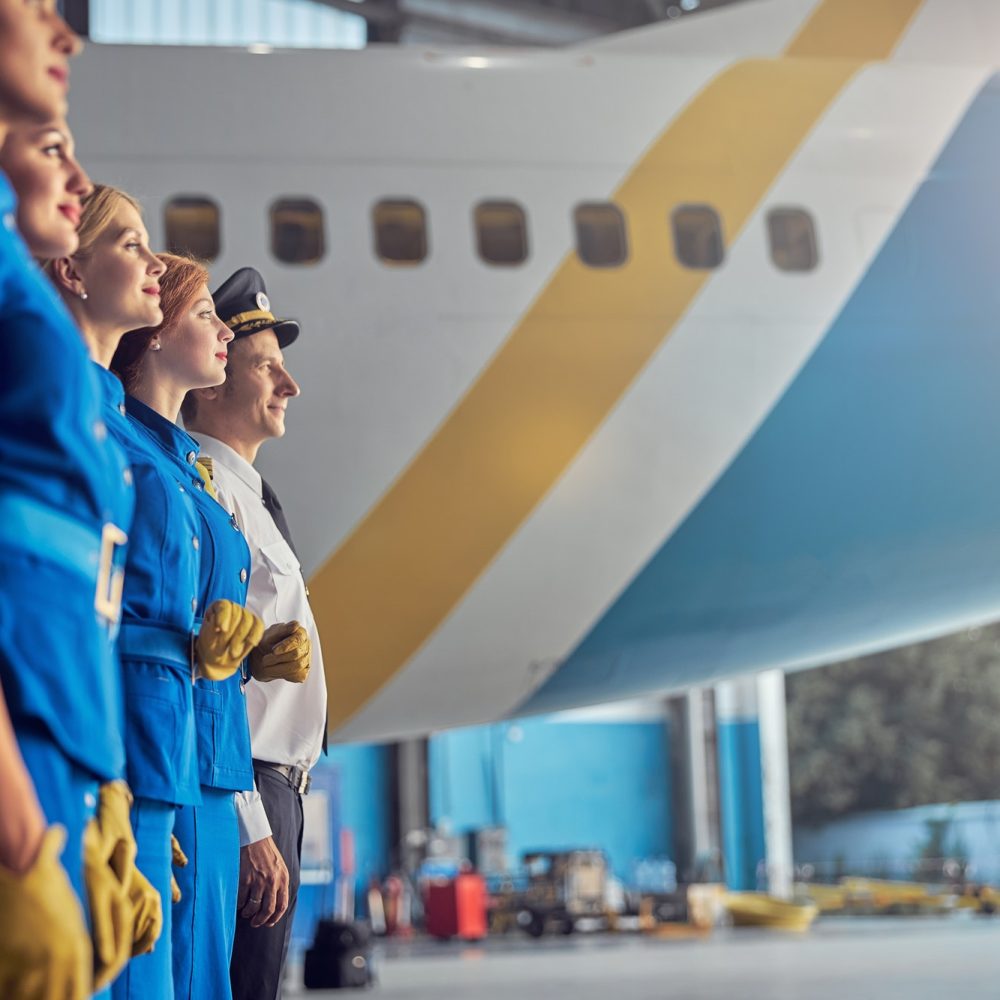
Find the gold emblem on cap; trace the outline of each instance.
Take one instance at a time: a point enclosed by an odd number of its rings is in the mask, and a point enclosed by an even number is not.
[[[265,311],[270,311],[270,303],[267,295],[263,291],[256,293],[256,303],[259,309]]]

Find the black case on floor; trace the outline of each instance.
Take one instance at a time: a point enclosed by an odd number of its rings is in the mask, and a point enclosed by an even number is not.
[[[371,930],[366,924],[329,919],[323,919],[318,922],[312,947],[305,952],[304,985],[308,989],[352,988],[365,987],[372,983]]]

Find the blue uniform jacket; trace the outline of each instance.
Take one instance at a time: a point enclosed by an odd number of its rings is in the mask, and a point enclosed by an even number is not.
[[[0,681],[16,730],[25,726],[42,727],[68,757],[102,781],[122,776],[123,766],[120,675],[113,652],[113,626],[96,609],[102,532],[109,523],[127,531],[134,501],[124,453],[109,437],[104,420],[101,382],[73,320],[45,275],[39,270],[16,231],[14,193],[0,173],[0,531]],[[124,548],[106,546],[106,570],[120,571]]]
[[[124,391],[118,379],[108,372],[109,395],[105,420],[131,461],[136,501],[126,565],[120,648],[125,710],[125,738],[128,782],[137,796],[180,805],[199,804],[200,796],[191,660],[192,638],[196,630],[200,527],[193,495],[195,489],[190,472],[153,442],[143,428],[127,416]],[[136,641],[151,636],[156,644]]]
[[[214,601],[224,598],[245,606],[251,562],[249,548],[235,520],[205,490],[195,465],[200,446],[186,432],[134,398],[129,397],[125,402],[130,416],[173,462],[179,473],[188,477],[198,521],[197,534],[190,537],[198,539],[198,587],[195,601],[196,613],[200,618]],[[249,728],[243,691],[244,677],[239,671],[226,681],[214,682],[200,679],[194,684],[193,693],[197,733],[197,757],[201,785],[232,791],[254,788]]]

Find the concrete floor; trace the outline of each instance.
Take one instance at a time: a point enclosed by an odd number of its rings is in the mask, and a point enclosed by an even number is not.
[[[991,998],[1000,995],[1000,918],[976,919],[964,914],[945,918],[845,918],[821,920],[808,935],[799,936],[753,931],[722,930],[702,941],[656,941],[629,936],[585,935],[534,942],[515,937],[492,940],[480,946],[422,943],[379,950],[377,1000],[613,1000],[848,1000],[925,1000]],[[353,995],[344,991],[307,992],[289,985],[284,996],[337,997]],[[297,970],[289,970],[295,983],[302,982]]]

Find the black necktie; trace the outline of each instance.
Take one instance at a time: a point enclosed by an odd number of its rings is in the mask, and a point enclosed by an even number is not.
[[[277,528],[297,558],[297,552],[281,505],[273,489],[263,478],[261,482],[263,504],[270,514]]]
[[[270,514],[278,530],[293,552],[297,556],[291,533],[280,502],[271,486],[262,477],[261,482],[263,504]],[[322,748],[325,755],[328,748],[328,723],[325,721]]]

